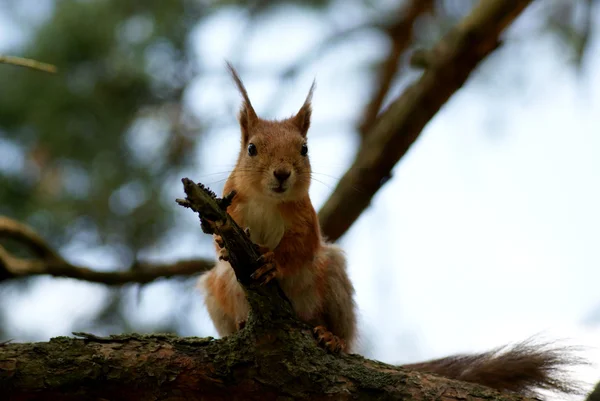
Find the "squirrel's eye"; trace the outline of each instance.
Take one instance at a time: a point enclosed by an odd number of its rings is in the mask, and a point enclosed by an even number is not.
[[[256,146],[252,143],[251,142],[248,146],[248,154],[251,156],[256,156],[257,154],[257,150]]]
[[[306,144],[303,144],[301,150],[301,152],[300,152],[302,156],[306,156],[308,152],[308,148]]]

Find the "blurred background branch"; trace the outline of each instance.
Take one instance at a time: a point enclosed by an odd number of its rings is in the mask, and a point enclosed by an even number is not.
[[[434,4],[434,0],[413,0],[402,4],[400,17],[385,30],[391,43],[388,54],[382,62],[377,70],[375,88],[370,100],[364,109],[363,116],[358,127],[358,131],[364,137],[375,121],[383,103],[392,85],[393,81],[397,76],[401,61],[401,57],[412,42],[413,40],[413,28],[418,17],[425,13],[433,10]]]
[[[45,72],[52,73],[56,73],[57,71],[56,66],[49,64],[30,59],[20,57],[10,56],[0,54],[0,64],[5,64],[29,68]]]
[[[35,258],[26,258],[14,256],[0,245],[0,281],[13,278],[19,278],[40,275],[46,275],[76,279],[108,285],[145,284],[161,278],[168,278],[176,276],[189,276],[201,273],[211,268],[214,263],[210,260],[195,259],[191,260],[182,260],[168,264],[159,264],[136,262],[130,268],[104,272],[91,269],[87,267],[73,265],[65,260],[57,253],[38,235],[28,227],[16,221],[0,216],[0,239],[9,239],[33,251]]]
[[[428,52],[431,56],[425,71],[418,81],[413,84],[382,113],[360,148],[353,164],[339,182],[334,192],[319,212],[319,216],[325,236],[334,241],[341,237],[368,206],[373,196],[390,178],[392,169],[417,138],[425,126],[454,92],[460,89],[476,66],[499,45],[499,37],[505,27],[512,22],[531,1],[524,0],[520,1],[481,1],[468,16],[449,32]]]

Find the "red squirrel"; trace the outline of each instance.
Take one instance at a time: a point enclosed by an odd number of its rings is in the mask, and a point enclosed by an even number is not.
[[[311,101],[315,85],[314,81],[304,103],[296,115],[286,119],[277,121],[259,118],[253,108],[244,85],[233,67],[228,63],[229,70],[243,100],[238,116],[241,132],[241,146],[236,165],[226,182],[223,193],[237,192],[227,211],[239,226],[248,228],[251,239],[272,256],[276,268],[263,275],[262,280],[276,279],[292,305],[299,318],[313,326],[319,342],[332,352],[352,351],[356,338],[356,309],[353,286],[347,274],[345,256],[339,247],[323,240],[316,212],[309,197],[311,173],[307,142],[307,136],[312,111]],[[557,370],[571,362],[558,350],[545,350],[537,346],[523,343],[503,352],[494,351],[476,355],[456,356],[405,366],[411,369],[437,374],[448,378],[477,383],[503,391],[509,391],[525,394],[534,394],[535,387],[568,392],[575,388],[556,378]],[[243,291],[223,251],[221,239],[215,236],[215,247],[220,256],[216,266],[200,278],[199,286],[204,290],[206,307],[219,335],[227,336],[242,328],[248,316],[248,305]]]
[[[244,85],[231,65],[227,65],[243,99],[238,118],[241,129],[241,148],[236,165],[225,184],[223,193],[237,192],[227,211],[237,224],[248,229],[252,240],[265,251],[273,252],[274,270],[264,277],[265,281],[275,278],[290,301],[299,318],[313,325],[319,341],[332,351],[350,350],[355,339],[356,325],[354,290],[346,271],[346,260],[340,248],[323,240],[316,212],[309,197],[311,170],[306,139],[312,111],[311,101],[314,88],[313,84],[304,103],[296,115],[281,121],[271,121],[259,118],[253,108]],[[227,260],[220,260],[213,269],[201,277],[200,285],[204,290],[206,307],[220,336],[232,334],[245,322],[248,314],[247,300]],[[217,252],[223,257],[218,236],[215,242]]]

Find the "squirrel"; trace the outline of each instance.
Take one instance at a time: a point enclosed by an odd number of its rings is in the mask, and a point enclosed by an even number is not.
[[[229,71],[243,99],[238,115],[241,132],[241,147],[235,167],[225,183],[223,193],[237,192],[227,211],[239,226],[246,227],[252,241],[259,245],[261,252],[273,260],[274,268],[258,269],[255,276],[264,283],[276,278],[299,318],[312,326],[318,343],[333,352],[351,352],[356,342],[356,309],[353,286],[346,271],[346,259],[341,248],[324,240],[316,212],[309,197],[311,170],[308,152],[307,139],[312,110],[311,102],[315,86],[314,80],[303,105],[295,115],[283,120],[266,120],[258,117],[251,103],[245,87],[232,65],[227,63]],[[447,378],[476,383],[503,391],[534,395],[537,388],[553,390],[568,393],[577,389],[558,378],[558,371],[574,361],[561,349],[550,349],[524,342],[507,350],[496,350],[474,355],[457,355],[426,362],[402,365],[409,369],[436,374]],[[215,235],[215,246],[219,259],[216,265],[199,279],[199,287],[204,291],[207,310],[220,336],[227,336],[244,327],[248,313],[248,305],[243,291],[227,259],[227,255],[220,237]]]
[[[262,252],[271,256],[275,269],[258,270],[258,279],[265,283],[273,279],[277,280],[299,318],[312,325],[319,342],[332,351],[351,350],[356,332],[356,318],[353,287],[346,272],[346,259],[341,248],[323,240],[317,215],[309,197],[309,188],[311,180],[311,167],[308,154],[307,137],[312,111],[311,101],[315,86],[314,81],[300,110],[293,116],[281,121],[272,121],[259,118],[254,110],[244,86],[235,69],[228,63],[229,70],[243,98],[238,117],[241,130],[241,149],[234,169],[224,185],[223,194],[236,190],[236,194],[227,210],[237,224],[248,229],[251,240],[260,246]],[[201,276],[200,287],[204,289],[206,307],[220,336],[230,335],[244,325],[248,314],[248,305],[244,294],[226,257],[220,238],[216,235],[215,244],[220,260],[213,269]]]

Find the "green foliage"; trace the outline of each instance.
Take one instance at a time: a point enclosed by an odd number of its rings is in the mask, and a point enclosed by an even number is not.
[[[0,213],[31,223],[58,246],[87,231],[99,243],[110,243],[138,249],[155,241],[167,228],[173,205],[165,206],[160,193],[162,180],[186,161],[193,147],[181,145],[191,141],[189,132],[183,132],[182,113],[172,113],[192,72],[185,45],[192,18],[201,16],[200,10],[178,1],[147,1],[142,8],[137,1],[64,1],[57,1],[53,15],[33,36],[23,53],[30,57],[56,64],[60,73],[55,76],[4,66],[0,75],[0,137],[11,152],[12,165],[0,172]]]
[[[22,55],[57,65],[60,74],[52,76],[21,68],[0,66],[0,149],[9,155],[0,166],[0,213],[30,224],[56,246],[84,238],[89,245],[117,245],[127,255],[153,243],[168,229],[174,209],[171,198],[163,193],[164,182],[188,162],[200,133],[194,120],[181,105],[181,96],[194,71],[187,40],[192,27],[220,7],[239,5],[239,1],[202,2],[187,0],[172,1],[98,0],[57,0],[50,16],[31,36]],[[310,7],[323,7],[329,0],[250,2],[248,12],[252,15],[263,13],[280,4],[295,3]]]

